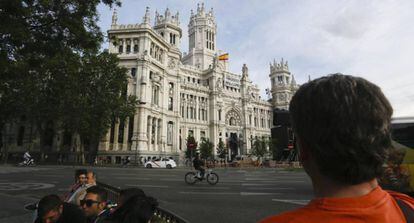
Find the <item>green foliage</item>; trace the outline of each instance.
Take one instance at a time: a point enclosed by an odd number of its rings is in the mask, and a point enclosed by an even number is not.
[[[224,159],[228,153],[227,147],[226,149],[223,142],[223,141],[220,140],[218,144],[217,151],[218,157],[222,159]]]
[[[46,123],[53,123],[53,127],[66,129],[80,134],[83,142],[97,149],[97,143],[108,127],[113,117],[124,117],[131,115],[136,103],[136,99],[123,94],[127,82],[125,70],[118,67],[118,61],[115,56],[104,53],[98,54],[100,46],[103,41],[103,35],[97,24],[98,16],[97,7],[101,2],[109,6],[121,4],[119,0],[100,0],[42,1],[32,1],[26,0],[18,1],[6,0],[0,2],[0,32],[2,37],[0,41],[0,93],[0,127],[3,131],[4,123],[19,119],[24,115],[27,121],[35,125],[40,134],[41,146],[45,133]]]
[[[213,151],[214,145],[210,140],[206,138],[202,138],[202,140],[200,144],[200,154],[202,159],[206,159],[213,158]]]
[[[193,136],[188,136],[186,142],[186,146],[185,157],[189,159],[193,157],[194,157],[195,153],[198,153],[198,149],[197,148],[198,144]],[[191,146],[192,145],[194,146]]]
[[[251,154],[256,156],[260,158],[261,157],[265,156],[268,152],[266,147],[267,147],[268,142],[263,138],[262,139],[258,138],[259,139],[255,139],[251,152]]]

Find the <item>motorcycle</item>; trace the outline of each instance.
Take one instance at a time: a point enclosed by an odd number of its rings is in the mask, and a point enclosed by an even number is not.
[[[31,159],[25,160],[24,161],[17,164],[17,166],[23,167],[28,166],[36,166],[36,165],[33,158],[29,158]]]

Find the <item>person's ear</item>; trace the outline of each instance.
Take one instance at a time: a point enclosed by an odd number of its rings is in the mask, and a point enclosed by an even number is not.
[[[106,204],[107,206],[106,202],[102,202],[100,203],[99,204],[99,208],[103,210],[104,208],[105,210]]]

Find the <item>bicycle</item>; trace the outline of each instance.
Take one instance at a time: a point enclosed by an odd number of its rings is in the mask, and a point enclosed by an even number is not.
[[[199,181],[201,181],[205,178],[210,185],[214,185],[218,183],[219,179],[219,176],[211,169],[207,169],[204,175],[201,179],[198,177],[197,176],[198,171],[191,171],[185,174],[185,182],[190,185],[192,185]]]

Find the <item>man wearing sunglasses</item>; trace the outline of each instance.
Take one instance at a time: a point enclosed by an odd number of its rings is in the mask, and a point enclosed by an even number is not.
[[[71,204],[63,202],[58,196],[53,194],[54,195],[48,195],[44,197],[39,201],[37,210],[38,216],[34,223],[86,223],[86,218],[83,212],[79,208],[78,206]]]
[[[87,193],[84,199],[80,201],[81,207],[86,216],[88,220],[87,222],[90,223],[102,223],[109,215],[110,213],[108,208],[107,210],[107,191],[102,188],[98,186],[92,186],[86,190]]]

